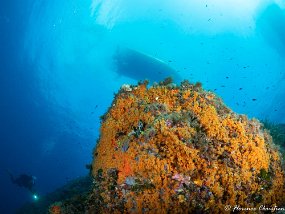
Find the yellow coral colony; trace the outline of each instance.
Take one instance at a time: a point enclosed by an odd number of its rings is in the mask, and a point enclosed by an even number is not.
[[[92,172],[95,180],[95,187],[91,196],[99,207],[95,208],[98,212],[106,213],[110,212],[115,213],[129,212],[138,213],[180,213],[201,211],[212,213],[224,212],[226,205],[246,207],[252,207],[280,205],[285,202],[284,185],[284,175],[278,150],[273,146],[271,137],[257,120],[250,120],[245,116],[236,114],[226,107],[216,95],[202,89],[200,85],[194,85],[185,80],[179,87],[172,84],[162,84],[148,88],[146,82],[133,86],[123,87],[117,95],[108,112],[102,120],[101,135],[94,153],[93,168]]]

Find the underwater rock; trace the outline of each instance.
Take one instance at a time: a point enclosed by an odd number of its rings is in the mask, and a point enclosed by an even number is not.
[[[136,86],[130,86],[131,90],[121,89],[113,102],[111,107],[102,120],[101,135],[94,153],[94,159],[92,165],[93,187],[85,201],[70,201],[63,206],[59,205],[63,214],[65,209],[77,213],[191,213],[195,212],[210,213],[218,213],[225,212],[225,207],[234,206],[254,208],[258,209],[261,205],[269,207],[280,206],[285,203],[284,176],[279,151],[272,142],[272,138],[257,119],[249,119],[244,115],[236,114],[223,104],[220,98],[211,92],[203,90],[201,85],[194,84],[184,81],[180,86],[172,87],[161,84],[148,88],[145,82]],[[79,203],[83,206],[78,210],[72,210],[74,205]],[[128,148],[124,150],[124,142],[128,142]]]

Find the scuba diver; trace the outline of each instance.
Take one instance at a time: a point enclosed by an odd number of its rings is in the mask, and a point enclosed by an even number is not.
[[[18,185],[19,187],[23,187],[27,189],[33,194],[33,198],[35,199],[39,198],[38,197],[35,190],[34,189],[35,182],[37,178],[34,176],[26,174],[20,174],[19,176],[15,177],[8,171],[6,172],[9,174],[11,182],[14,184]]]

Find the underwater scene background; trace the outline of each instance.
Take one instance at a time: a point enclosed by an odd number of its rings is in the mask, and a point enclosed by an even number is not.
[[[155,0],[104,0],[82,1],[77,0],[61,1],[25,0],[0,1],[0,168],[0,213],[13,213],[26,202],[37,203],[26,189],[18,187],[11,182],[7,170],[15,175],[26,173],[36,176],[36,187],[39,197],[53,191],[67,182],[89,173],[85,166],[92,161],[92,152],[99,136],[100,118],[108,109],[115,94],[123,84],[137,84],[139,80],[149,79],[151,83],[160,81],[171,75],[176,82],[186,79],[193,83],[200,82],[204,89],[215,92],[229,108],[238,113],[279,124],[285,124],[285,5],[283,1],[263,0],[230,0],[201,1],[197,0]]]

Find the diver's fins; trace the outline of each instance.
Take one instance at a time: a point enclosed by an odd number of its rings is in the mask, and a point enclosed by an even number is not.
[[[5,170],[10,177],[11,180],[14,184],[15,179],[13,175],[10,171],[6,169],[7,170]]]

